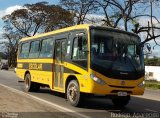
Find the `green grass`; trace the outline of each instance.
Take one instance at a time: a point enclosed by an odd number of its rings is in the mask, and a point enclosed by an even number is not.
[[[146,80],[145,83],[145,87],[151,89],[160,89],[160,82],[159,82],[155,80]]]

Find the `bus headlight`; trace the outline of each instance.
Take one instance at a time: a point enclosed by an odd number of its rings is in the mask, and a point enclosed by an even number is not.
[[[16,68],[14,68],[14,72],[16,73]]]
[[[138,87],[144,87],[145,85],[145,81],[142,81],[139,85],[138,83]]]
[[[91,74],[90,76],[93,81],[97,82],[97,83],[102,85],[106,84],[104,81],[95,76],[96,75]]]

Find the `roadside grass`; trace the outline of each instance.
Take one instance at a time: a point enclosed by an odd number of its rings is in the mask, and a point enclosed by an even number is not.
[[[155,80],[145,80],[145,87],[151,89],[160,89],[160,82]]]

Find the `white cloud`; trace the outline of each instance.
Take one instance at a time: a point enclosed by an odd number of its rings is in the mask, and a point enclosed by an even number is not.
[[[3,26],[3,22],[1,18],[8,14],[10,14],[15,10],[24,8],[22,6],[16,5],[15,6],[11,6],[3,10],[0,10],[0,37],[2,42],[2,40]]]
[[[0,30],[0,31],[0,36],[3,32]],[[0,28],[1,29],[3,28]]]
[[[103,15],[91,14],[87,14],[86,17],[86,18],[90,20],[86,20],[85,23],[91,23],[97,25],[101,25],[105,22],[101,20],[105,19],[105,16]]]
[[[153,56],[160,57],[160,47],[158,46],[156,47],[155,48],[155,49],[151,51],[153,53],[149,54],[149,56],[150,58],[155,57]]]
[[[141,26],[148,26],[148,21],[150,24],[151,19],[149,18],[143,17],[139,18],[138,20]],[[156,25],[159,23],[157,22],[160,21],[160,18],[158,18],[158,21],[154,18],[151,20],[153,20],[153,24]]]
[[[0,10],[0,18],[1,18],[6,15],[9,14],[10,14],[15,10],[24,8],[22,6],[16,5],[14,6],[9,7],[4,10]]]

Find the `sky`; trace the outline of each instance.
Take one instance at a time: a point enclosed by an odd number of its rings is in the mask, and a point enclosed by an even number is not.
[[[1,35],[3,31],[2,29],[4,24],[3,25],[3,21],[1,19],[3,16],[10,13],[16,9],[18,9],[22,8],[23,5],[27,3],[31,4],[34,3],[45,1],[49,3],[50,4],[58,4],[59,2],[59,0],[0,0],[0,37],[1,39]],[[159,56],[160,58],[160,46],[156,46],[154,50],[151,52],[153,52],[152,55]],[[159,15],[160,11],[160,8],[155,8],[154,6],[154,15],[158,16],[157,15],[159,16],[158,20],[159,19],[160,21],[160,13]],[[149,19],[145,18],[141,18],[141,20],[140,18],[141,24],[146,24]],[[91,15],[97,18],[99,17],[100,18],[104,17],[101,15],[98,16],[96,15]],[[151,42],[148,42],[152,44],[153,47],[154,43],[152,40]],[[160,45],[160,37],[158,41],[159,43]],[[141,37],[142,38],[144,38],[143,34]]]
[[[22,8],[23,5],[28,3],[30,4],[44,1],[48,2],[50,4],[58,4],[59,2],[59,0],[0,0],[0,39],[3,37],[1,37],[3,32],[2,27],[3,29],[4,24],[2,20],[2,17],[8,14],[9,14],[15,10],[18,9]],[[0,47],[0,52],[4,51],[3,50],[2,51]],[[1,39],[0,41],[2,41]]]
[[[3,10],[9,7],[18,5],[22,6],[27,3],[35,3],[39,2],[44,1],[51,3],[57,4],[59,0],[0,0],[0,4],[1,2],[0,7],[1,11],[3,8]]]

